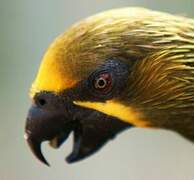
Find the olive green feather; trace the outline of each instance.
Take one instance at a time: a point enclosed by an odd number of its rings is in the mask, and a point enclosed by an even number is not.
[[[76,24],[59,37],[55,41],[50,48],[56,48],[56,56],[63,60],[64,67],[69,75],[78,81],[85,78],[100,64],[109,58],[117,58],[126,63],[132,68],[129,78],[129,83],[126,89],[117,100],[124,104],[135,107],[145,114],[152,127],[161,127],[177,131],[194,141],[194,20],[188,18],[170,15],[170,14],[153,11],[141,8],[123,8],[121,9],[113,10],[90,17]]]

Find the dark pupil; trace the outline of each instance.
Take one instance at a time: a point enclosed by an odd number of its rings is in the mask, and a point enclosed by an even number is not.
[[[106,73],[102,73],[104,74],[100,74],[94,81],[94,88],[98,90],[104,90],[102,91],[110,90],[111,86],[111,78],[110,74]]]
[[[106,87],[107,83],[106,79],[105,79],[102,77],[101,77],[97,79],[96,80],[94,85],[96,89],[102,89]]]
[[[100,79],[98,82],[99,87],[103,87],[105,84],[105,80],[104,79]]]

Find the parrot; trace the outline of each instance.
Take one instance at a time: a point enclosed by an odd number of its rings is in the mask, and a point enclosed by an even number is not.
[[[71,153],[66,158],[67,163],[73,163],[84,159],[92,155],[102,148],[106,143],[113,139],[121,132],[134,127],[156,129],[162,129],[174,132],[178,134],[189,141],[194,142],[194,20],[190,18],[164,12],[160,12],[140,7],[124,7],[122,8],[112,9],[101,12],[81,20],[70,27],[57,37],[51,44],[46,51],[43,57],[35,79],[32,84],[29,93],[32,102],[26,118],[24,137],[32,152],[42,163],[49,165],[41,150],[41,146],[42,142],[48,141],[51,147],[58,148],[66,141],[71,133],[73,134],[73,145]]]

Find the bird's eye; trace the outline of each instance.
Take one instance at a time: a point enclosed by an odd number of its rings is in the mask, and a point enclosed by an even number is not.
[[[94,79],[93,84],[94,88],[97,90],[101,91],[106,92],[110,90],[111,90],[112,86],[112,75],[109,73],[108,73],[105,72],[100,74]]]

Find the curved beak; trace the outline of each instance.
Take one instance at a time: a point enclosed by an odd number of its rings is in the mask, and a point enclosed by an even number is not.
[[[80,107],[73,105],[67,105],[62,104],[59,106],[56,105],[51,108],[43,108],[33,104],[28,113],[26,122],[25,133],[25,138],[33,154],[42,162],[47,165],[49,165],[43,155],[41,151],[41,143],[44,141],[50,141],[50,145],[55,148],[58,148],[68,137],[72,131],[74,136],[73,148],[72,152],[66,159],[68,163],[76,162],[82,159],[91,155],[101,148],[106,142],[114,137],[120,132],[132,126],[130,124],[122,122],[115,118],[106,115],[97,111],[92,110]]]
[[[41,152],[41,143],[44,141],[50,140],[54,138],[58,141],[56,142],[58,143],[55,145],[59,147],[61,143],[65,140],[73,129],[74,127],[74,122],[71,122],[68,120],[65,112],[64,109],[53,110],[51,111],[44,110],[38,107],[33,105],[30,109],[28,113],[27,118],[25,130],[25,138],[29,146],[33,153],[39,160],[47,165],[49,165],[48,163],[44,157]]]

